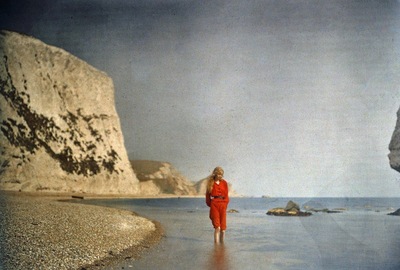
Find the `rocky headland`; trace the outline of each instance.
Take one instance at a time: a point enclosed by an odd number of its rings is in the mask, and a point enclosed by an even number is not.
[[[142,196],[163,196],[167,195],[186,196],[204,196],[206,192],[207,182],[207,177],[196,182],[190,180],[186,177],[171,164],[167,162],[144,160],[131,160],[132,167],[139,181],[140,190],[139,194]],[[232,184],[228,183],[230,196],[239,196],[233,188]]]
[[[172,195],[176,195],[181,196],[183,195],[194,196],[198,194],[194,186],[194,183],[181,174],[173,165],[167,162],[144,160],[132,160],[131,163],[133,169],[139,181],[139,194],[143,196]]]

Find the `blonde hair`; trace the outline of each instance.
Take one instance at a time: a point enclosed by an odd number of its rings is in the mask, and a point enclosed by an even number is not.
[[[217,174],[222,176],[224,175],[224,171],[221,166],[220,168],[219,166],[215,168],[212,173],[208,178],[207,187],[207,192],[211,193],[213,186],[215,178]]]

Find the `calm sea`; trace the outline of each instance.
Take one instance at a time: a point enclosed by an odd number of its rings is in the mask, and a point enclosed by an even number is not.
[[[232,198],[228,208],[238,210],[239,213],[228,213],[228,226],[225,245],[215,246],[213,242],[213,230],[208,215],[208,208],[202,198],[174,198],[172,199],[138,199],[92,200],[85,202],[131,210],[145,217],[161,222],[166,231],[166,237],[156,246],[152,248],[137,261],[127,260],[109,269],[253,269],[400,269],[400,217],[386,215],[400,208],[400,198]],[[266,215],[267,210],[276,207],[285,207],[289,200],[296,202],[304,209],[341,209],[341,213],[330,213],[319,212],[307,217],[278,217]]]

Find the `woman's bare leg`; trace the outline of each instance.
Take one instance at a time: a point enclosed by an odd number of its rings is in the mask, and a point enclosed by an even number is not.
[[[223,243],[224,242],[225,234],[225,230],[221,230],[220,235],[220,243]]]
[[[220,227],[216,228],[215,227],[214,236],[214,243],[220,243]]]

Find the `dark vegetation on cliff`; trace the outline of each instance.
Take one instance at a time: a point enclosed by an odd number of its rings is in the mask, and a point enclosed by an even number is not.
[[[102,167],[110,173],[119,173],[115,168],[115,162],[119,157],[117,153],[113,150],[112,145],[105,156],[96,155],[97,143],[103,143],[104,141],[98,130],[91,126],[91,120],[103,116],[89,115],[82,115],[79,109],[76,114],[68,112],[64,115],[60,115],[67,125],[68,129],[62,129],[56,124],[54,120],[36,112],[29,106],[30,96],[27,92],[19,92],[14,85],[8,67],[8,61],[7,56],[4,56],[4,64],[7,76],[6,78],[0,78],[0,93],[23,121],[19,121],[15,119],[9,118],[1,122],[0,129],[11,145],[21,148],[21,155],[14,158],[18,158],[23,162],[28,162],[27,158],[24,154],[25,150],[33,155],[38,148],[43,148],[51,157],[59,162],[61,168],[68,173],[80,174],[86,176],[90,176],[99,173]],[[87,141],[81,136],[82,132],[77,125],[78,121],[83,121],[91,133],[94,140]],[[80,153],[68,146],[72,142]],[[24,82],[25,90],[29,89],[26,78]],[[49,74],[46,75],[51,79]],[[65,88],[69,86],[64,85]]]

